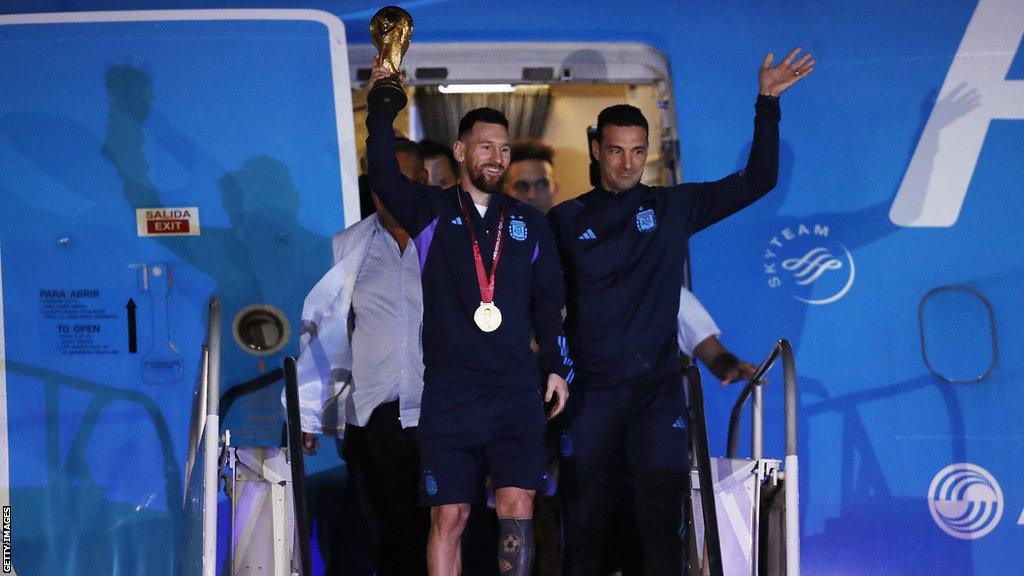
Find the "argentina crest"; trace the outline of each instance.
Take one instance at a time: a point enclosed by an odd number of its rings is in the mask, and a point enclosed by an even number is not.
[[[657,226],[654,210],[650,208],[644,209],[642,207],[636,216],[636,223],[637,229],[641,232],[648,232],[654,230]]]
[[[527,227],[525,222],[520,219],[514,218],[510,220],[509,229],[509,234],[512,239],[519,241],[525,241],[527,237]]]

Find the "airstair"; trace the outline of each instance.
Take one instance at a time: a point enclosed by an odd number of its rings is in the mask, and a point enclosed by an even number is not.
[[[779,340],[740,393],[731,414],[726,458],[710,458],[700,372],[693,364],[684,370],[689,400],[693,454],[686,528],[688,553],[687,576],[799,576],[799,527],[796,380],[792,348],[786,340]],[[180,576],[215,576],[218,572],[217,530],[218,492],[222,484],[230,502],[230,525],[220,572],[240,576],[310,576],[310,545],[295,360],[287,357],[283,365],[287,419],[285,447],[232,447],[229,431],[220,436],[220,306],[216,298],[211,300],[199,382],[194,392],[188,456],[186,466],[183,527],[181,537],[181,558],[177,571]],[[781,357],[785,404],[785,454],[782,460],[763,456],[763,388],[766,374]],[[740,417],[747,400],[751,400],[751,457],[737,457]],[[254,386],[268,385],[264,377]]]
[[[186,485],[180,561],[177,572],[181,576],[214,576],[218,573],[217,526],[218,491],[223,480],[224,490],[230,500],[230,526],[226,560],[220,571],[235,576],[307,576],[311,574],[309,538],[304,485],[305,477],[299,414],[295,359],[286,357],[283,367],[284,373],[287,421],[285,447],[232,447],[229,432],[219,436],[220,406],[219,366],[220,354],[220,308],[218,299],[212,299],[209,304],[207,333],[203,351],[199,382],[194,393],[188,458],[186,464]]]
[[[787,340],[779,340],[740,393],[730,417],[727,454],[724,458],[710,458],[702,388],[698,369],[691,364],[685,370],[690,409],[693,451],[690,498],[687,517],[688,576],[799,576],[799,486],[797,444],[797,396],[795,366],[792,349]],[[784,383],[785,451],[784,460],[766,458],[763,453],[763,396],[764,376],[781,356]],[[741,412],[748,399],[751,399],[751,453],[749,458],[738,458],[738,435]]]

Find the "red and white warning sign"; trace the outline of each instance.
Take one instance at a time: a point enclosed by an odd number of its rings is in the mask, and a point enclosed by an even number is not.
[[[136,208],[137,228],[137,235],[141,237],[156,236],[200,236],[200,230],[199,211],[198,207],[183,207],[179,208],[165,207],[157,208]]]

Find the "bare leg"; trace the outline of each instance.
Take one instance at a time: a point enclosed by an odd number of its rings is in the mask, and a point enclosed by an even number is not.
[[[534,555],[533,524],[532,520],[534,491],[511,487],[506,487],[495,490],[497,512],[500,526],[499,547],[499,573],[503,576],[529,576],[532,572],[533,559]]]
[[[436,506],[431,508],[431,526],[427,546],[427,555],[428,571],[431,576],[458,576],[461,572],[461,554],[460,539],[468,518],[470,507],[468,503],[461,503]]]

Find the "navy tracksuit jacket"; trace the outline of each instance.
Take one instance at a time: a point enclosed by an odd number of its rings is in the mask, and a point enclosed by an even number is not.
[[[678,373],[678,347],[676,341],[676,320],[689,236],[751,204],[774,187],[778,169],[778,123],[781,115],[777,98],[758,97],[753,144],[746,169],[715,182],[687,183],[671,187],[651,187],[639,184],[630,190],[614,193],[598,188],[554,207],[548,217],[559,248],[567,290],[566,333],[579,378],[578,386],[605,388],[627,385],[631,382],[667,372]]]
[[[371,107],[366,121],[369,132],[367,151],[371,187],[416,245],[421,264],[424,309],[423,328],[424,381],[436,391],[446,383],[539,389],[546,375],[553,372],[572,382],[574,374],[562,329],[563,286],[557,251],[549,228],[541,212],[507,195],[495,193],[485,216],[481,219],[469,195],[455,187],[446,190],[413,182],[402,175],[397,165],[391,115]],[[470,236],[465,225],[474,226],[485,267],[490,270],[498,213],[504,206],[503,252],[496,272],[494,301],[504,317],[501,326],[491,334],[479,330],[472,318],[481,301]],[[458,201],[459,193],[469,210],[471,221],[466,223]],[[540,348],[540,363],[530,347],[531,337],[535,337]]]
[[[651,187],[641,184],[617,194],[598,188],[557,206],[548,214],[562,260],[567,291],[566,332],[578,377],[567,408],[560,448],[562,463],[559,491],[563,502],[566,576],[598,574],[609,526],[621,487],[620,469],[625,466],[631,474],[637,524],[643,544],[644,574],[682,574],[683,559],[680,531],[688,465],[688,437],[676,338],[676,321],[689,236],[754,202],[774,187],[777,178],[779,105],[777,98],[759,97],[755,106],[754,139],[746,169],[714,182],[686,184],[670,187]]]

